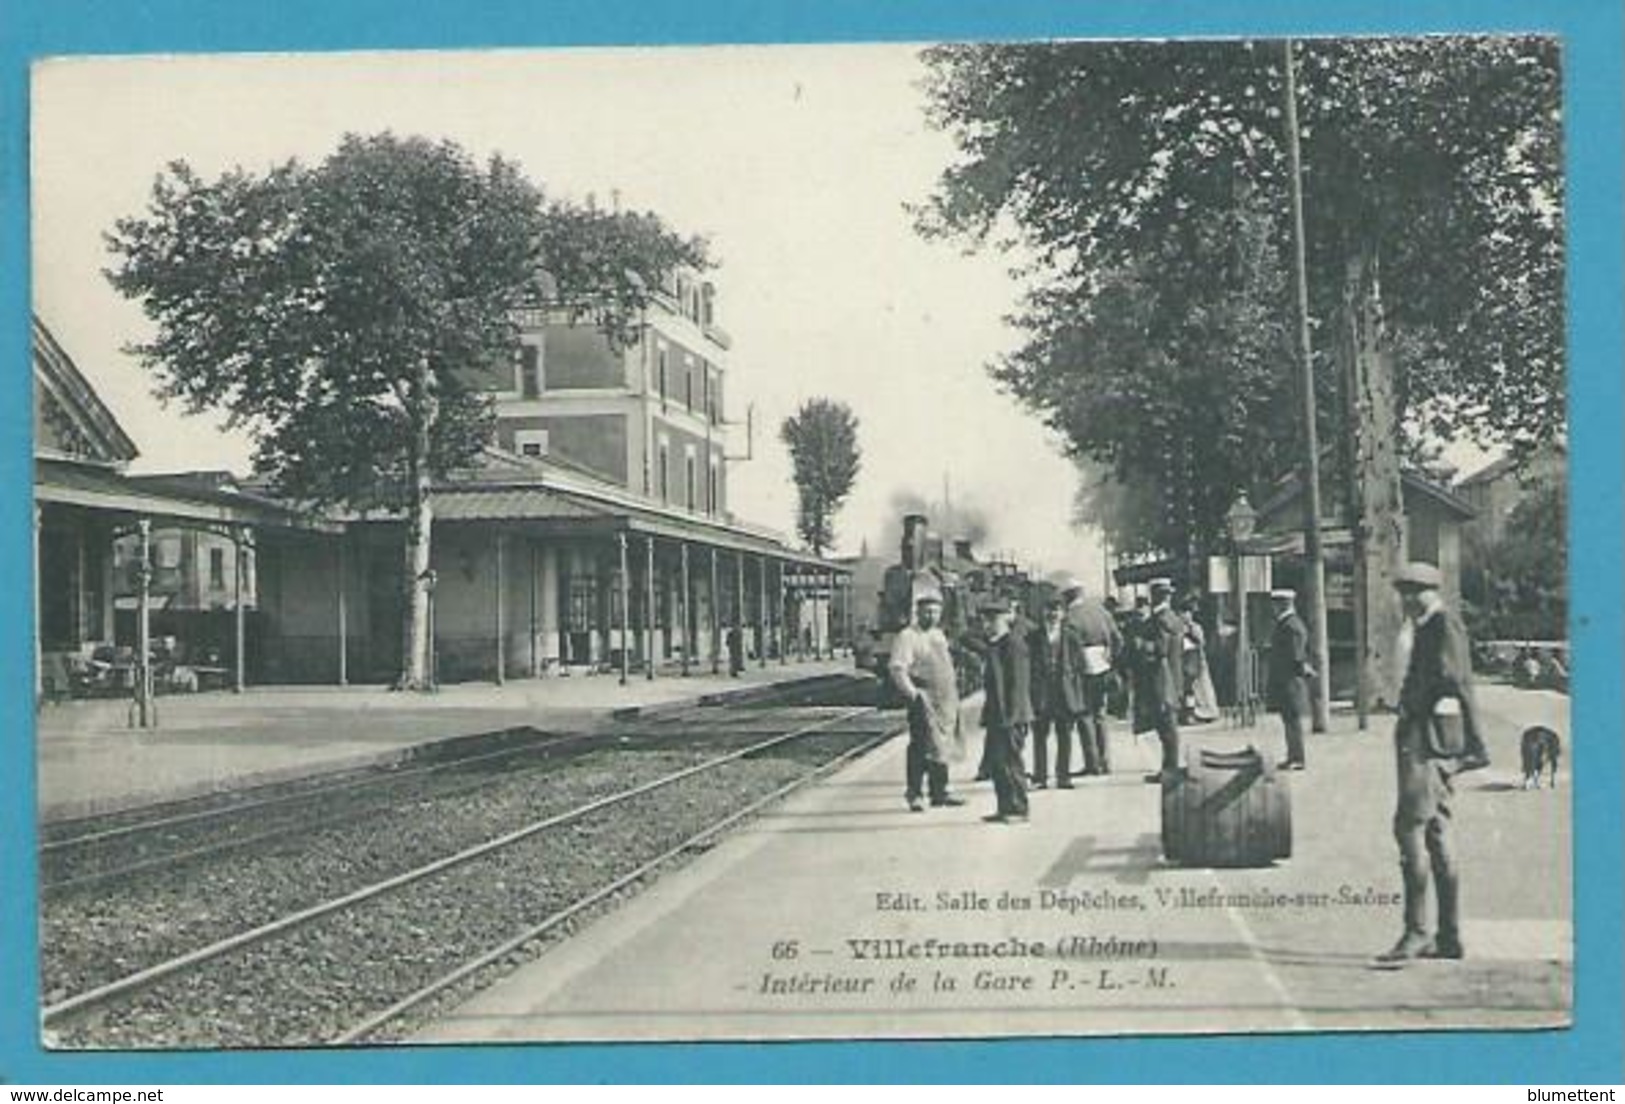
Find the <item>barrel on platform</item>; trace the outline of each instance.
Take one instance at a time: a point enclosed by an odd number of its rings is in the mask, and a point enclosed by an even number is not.
[[[1162,842],[1164,855],[1171,861],[1186,866],[1231,867],[1266,866],[1291,856],[1290,794],[1285,778],[1277,774],[1264,755],[1251,747],[1229,753],[1203,749],[1173,777],[1165,781],[1162,792]]]

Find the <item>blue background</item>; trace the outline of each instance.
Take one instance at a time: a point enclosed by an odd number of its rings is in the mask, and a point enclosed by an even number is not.
[[[1016,3],[839,1],[815,4],[770,0],[594,0],[564,4],[521,0],[284,0],[241,5],[188,0],[12,0],[0,15],[0,489],[0,570],[15,583],[0,588],[1,778],[8,780],[0,810],[0,1081],[29,1084],[633,1081],[998,1081],[1615,1083],[1625,1080],[1622,1021],[1621,678],[1622,393],[1622,133],[1622,6],[1615,0],[1416,0],[1397,6],[1383,0]],[[294,1054],[56,1055],[38,1049],[34,897],[31,621],[31,485],[27,206],[28,65],[50,54],[444,48],[562,44],[892,41],[983,38],[1433,32],[1455,30],[1535,31],[1562,35],[1565,57],[1570,252],[1573,700],[1577,960],[1575,1026],[1567,1031],[1025,1041],[993,1043],[546,1046]]]

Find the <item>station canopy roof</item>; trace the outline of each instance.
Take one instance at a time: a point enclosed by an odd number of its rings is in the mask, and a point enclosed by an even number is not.
[[[433,511],[437,521],[504,523],[543,536],[601,538],[624,533],[691,542],[698,545],[752,554],[837,573],[850,573],[850,566],[792,547],[780,534],[730,518],[721,518],[648,501],[620,487],[550,460],[526,457],[490,447],[477,468],[454,474],[433,487]]]
[[[115,520],[130,522],[144,516],[161,525],[270,527],[330,532],[342,532],[342,523],[241,489],[228,481],[206,481],[196,474],[133,476],[103,467],[63,459],[35,457],[34,495],[36,503],[87,509],[113,516]]]

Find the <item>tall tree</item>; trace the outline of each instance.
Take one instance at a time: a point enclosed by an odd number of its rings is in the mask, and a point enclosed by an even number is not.
[[[1083,307],[1069,284],[1032,291],[1017,324],[1029,335],[1024,345],[992,367],[994,376],[1043,414],[1078,460],[1102,466],[1122,488],[1133,488],[1132,530],[1113,534],[1128,547],[1154,537],[1158,547],[1183,559],[1196,557],[1224,532],[1225,514],[1240,489],[1258,496],[1286,464],[1295,433],[1289,334],[1280,304],[1285,294],[1284,273],[1266,221],[1245,207],[1227,211],[1195,213],[1160,239],[1148,239],[1138,261],[1094,276]]]
[[[819,555],[834,544],[833,518],[849,494],[860,469],[861,452],[857,441],[858,421],[846,404],[825,398],[814,398],[804,402],[795,414],[785,419],[779,434],[791,453],[799,500],[797,530],[806,544]]]
[[[1488,548],[1471,550],[1464,573],[1463,592],[1475,638],[1563,640],[1567,635],[1566,567],[1567,563],[1567,494],[1564,480],[1550,477],[1533,485],[1508,515],[1502,537]]]
[[[1564,411],[1559,79],[1554,39],[1462,36],[1453,38],[1315,40],[1295,48],[1311,309],[1327,371],[1316,372],[1321,408],[1340,390],[1347,426],[1359,430],[1344,453],[1344,467],[1355,470],[1352,526],[1371,546],[1359,560],[1385,612],[1368,624],[1368,641],[1382,639],[1398,613],[1381,575],[1399,556],[1397,435],[1402,426],[1529,447],[1562,435]],[[1279,41],[945,46],[927,51],[929,111],[956,140],[964,157],[946,170],[920,222],[925,233],[1024,244],[1035,259],[1028,275],[1056,302],[1052,313],[1087,320],[1101,311],[1114,274],[1130,271],[1174,303],[1196,273],[1199,301],[1210,301],[1221,276],[1203,277],[1205,242],[1182,230],[1240,210],[1265,220],[1279,256],[1289,236],[1284,110],[1285,54]],[[1168,478],[1155,459],[1101,445],[1098,412],[1075,402],[1102,369],[1030,324],[1035,342],[1026,355],[1028,401],[1076,430],[1079,450],[1156,481]],[[1228,361],[1146,326],[1148,376],[1165,357],[1194,372],[1225,375]],[[1118,410],[1150,438],[1166,435],[1170,423],[1163,390],[1141,388]],[[1182,464],[1227,498],[1241,489],[1234,466]],[[1211,417],[1212,392],[1188,386],[1175,399],[1194,423]],[[1275,311],[1271,279],[1242,290],[1262,319]]]
[[[1322,327],[1360,306],[1349,287],[1380,281],[1386,323],[1417,334],[1420,354],[1397,367],[1401,413],[1427,410],[1432,430],[1529,444],[1561,434],[1563,425],[1562,240],[1558,66],[1555,39],[1461,36],[1448,38],[1311,40],[1298,45],[1300,119],[1314,314]],[[1198,215],[1246,209],[1271,220],[1276,243],[1287,242],[1286,155],[1282,122],[1284,67],[1280,43],[1216,41],[943,46],[927,50],[929,115],[955,138],[964,158],[946,170],[920,219],[925,233],[1028,246],[1036,282],[1085,311],[1100,290],[1099,275],[1139,264]],[[1158,263],[1149,277],[1188,280],[1191,268]],[[1202,241],[1195,235],[1186,258],[1200,265]]]
[[[514,164],[498,156],[479,166],[454,143],[385,134],[346,137],[336,152],[314,167],[291,161],[258,175],[236,169],[208,182],[179,160],[156,179],[147,215],[119,220],[106,240],[116,262],[107,274],[116,290],[141,302],[156,334],[130,349],[158,379],[158,394],[193,413],[218,408],[257,442],[252,464],[282,494],[320,507],[342,503],[398,512],[405,518],[402,689],[428,684],[428,611],[434,479],[473,461],[492,434],[490,399],[473,380],[510,362],[517,344],[516,310],[558,299],[581,305],[614,340],[628,340],[647,291],[676,263],[706,264],[703,242],[679,238],[651,216],[610,215],[545,201]]]

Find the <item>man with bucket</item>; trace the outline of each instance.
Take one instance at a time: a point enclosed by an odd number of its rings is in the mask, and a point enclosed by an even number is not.
[[[1410,563],[1400,570],[1393,582],[1408,620],[1401,647],[1408,651],[1395,734],[1397,798],[1393,829],[1399,850],[1404,893],[1404,932],[1392,948],[1377,957],[1380,963],[1395,964],[1416,958],[1461,959],[1465,954],[1460,932],[1459,883],[1451,845],[1454,775],[1489,763],[1477,723],[1472,692],[1470,640],[1458,615],[1446,608],[1440,595],[1440,570],[1427,563]],[[1429,934],[1429,889],[1436,897],[1436,924]]]

